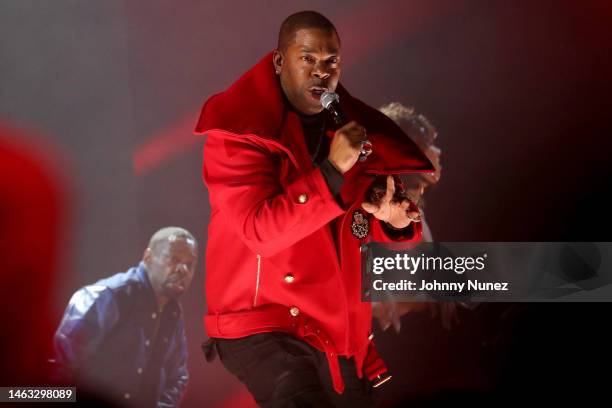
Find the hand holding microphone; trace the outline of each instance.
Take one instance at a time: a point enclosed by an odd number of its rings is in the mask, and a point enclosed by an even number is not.
[[[339,172],[343,174],[350,170],[359,159],[362,149],[362,143],[367,140],[365,128],[353,120],[336,131],[330,145],[330,151],[328,157],[329,160]]]
[[[344,114],[340,108],[339,97],[336,93],[330,92],[324,92],[321,96],[321,103],[323,107],[331,113],[337,126],[342,126],[336,133],[331,145],[329,159],[342,174],[351,169],[357,160],[364,161],[372,152],[372,145],[368,138],[364,127],[353,121],[347,124]],[[354,156],[355,148],[358,149],[356,159]]]

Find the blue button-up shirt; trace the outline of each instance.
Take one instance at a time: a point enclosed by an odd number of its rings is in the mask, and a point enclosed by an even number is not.
[[[187,359],[187,349],[182,310],[178,301],[169,301],[161,313],[143,262],[126,272],[117,274],[80,289],[72,296],[54,338],[56,361],[62,369],[63,375],[88,388],[101,392],[104,396],[141,406],[173,407],[178,405],[188,382]]]

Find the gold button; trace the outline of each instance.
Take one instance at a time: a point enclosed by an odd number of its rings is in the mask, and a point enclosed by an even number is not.
[[[143,372],[142,368],[138,368],[137,371],[138,374],[142,374],[142,370]]]
[[[125,399],[130,399],[130,394],[129,393],[125,393],[124,396]]]
[[[291,307],[289,311],[290,313],[293,317],[297,317],[298,316],[300,312],[299,308],[295,307]]]
[[[150,341],[148,340],[145,341],[145,345],[147,348],[150,344]]]
[[[151,315],[152,320],[153,319],[156,319],[157,315],[157,313],[153,312]]]
[[[298,198],[299,203],[303,204],[307,202],[308,198],[307,194],[303,193],[304,194],[300,194]]]
[[[374,337],[374,335],[372,332],[370,335],[369,333],[368,340],[371,341],[372,341]]]
[[[287,274],[286,276],[285,274],[284,281],[287,283],[292,283],[295,279],[293,275],[291,274]]]

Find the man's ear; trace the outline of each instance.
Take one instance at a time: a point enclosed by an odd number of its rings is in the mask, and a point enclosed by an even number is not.
[[[273,63],[275,70],[275,72],[278,76],[280,73],[282,68],[283,58],[282,52],[278,50],[274,50],[273,53]]]
[[[152,255],[152,251],[151,248],[146,248],[143,254],[143,258],[142,259],[145,264],[145,265],[149,265],[151,260]]]

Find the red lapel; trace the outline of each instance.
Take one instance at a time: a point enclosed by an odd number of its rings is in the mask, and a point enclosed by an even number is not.
[[[295,141],[288,140],[287,131],[294,137],[303,136],[297,115],[287,108],[278,79],[274,72],[271,53],[269,53],[225,91],[212,96],[204,105],[195,132],[201,134],[211,130],[221,130],[239,135],[257,135],[257,139],[268,140],[278,147],[279,144],[299,157],[298,161],[304,164],[303,152],[294,150],[296,146]],[[349,173],[359,173],[396,174],[410,172],[434,172],[433,165],[410,138],[390,119],[377,110],[354,98],[339,84],[336,91],[340,97],[340,103],[348,120],[356,120],[366,128],[373,145],[373,154],[364,162],[354,167]]]

